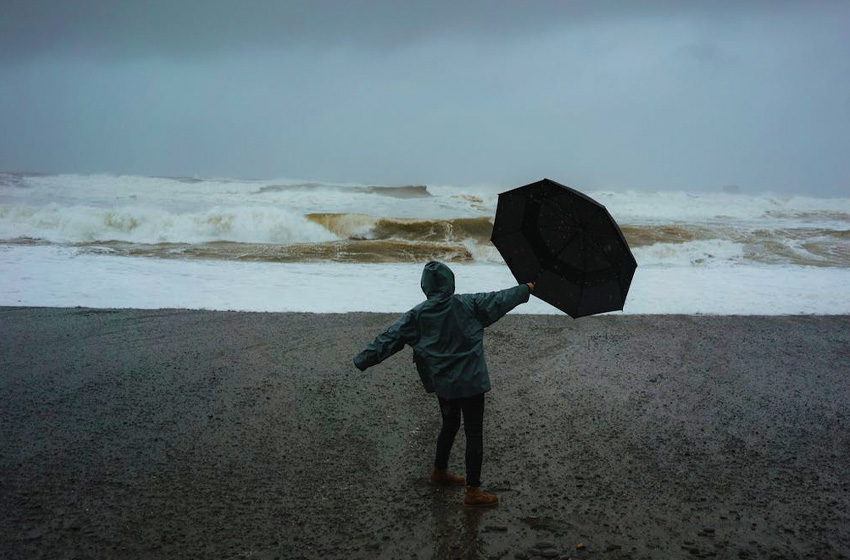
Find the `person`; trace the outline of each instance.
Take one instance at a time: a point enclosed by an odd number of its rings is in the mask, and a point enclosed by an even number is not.
[[[434,466],[429,481],[434,484],[467,484],[463,504],[469,506],[493,506],[499,503],[496,495],[482,491],[480,476],[483,457],[483,433],[484,395],[491,387],[483,346],[483,331],[518,305],[528,301],[535,284],[529,283],[490,293],[455,294],[455,278],[450,268],[441,262],[432,261],[425,264],[421,279],[421,287],[427,299],[401,316],[353,359],[354,365],[362,371],[383,361],[408,345],[413,348],[413,359],[426,393],[436,393],[442,417],[442,426],[437,440]],[[450,452],[461,423],[462,415],[466,438],[466,478],[450,473],[447,468]]]

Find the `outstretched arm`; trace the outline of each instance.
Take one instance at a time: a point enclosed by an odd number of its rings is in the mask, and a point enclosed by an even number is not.
[[[527,283],[496,292],[473,294],[473,300],[476,316],[481,323],[483,327],[487,327],[501,318],[511,310],[521,303],[527,302],[534,286],[534,283]]]
[[[353,360],[356,367],[362,371],[385,360],[402,349],[407,344],[414,344],[417,337],[415,321],[411,312],[407,312],[398,319],[383,332],[361,352],[355,356]]]

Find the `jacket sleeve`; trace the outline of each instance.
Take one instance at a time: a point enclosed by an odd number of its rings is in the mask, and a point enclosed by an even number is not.
[[[475,315],[483,327],[487,327],[501,318],[511,310],[520,304],[529,301],[530,289],[525,283],[520,285],[503,290],[494,292],[473,294],[473,302],[475,310]]]
[[[416,322],[412,312],[407,312],[398,319],[383,332],[361,352],[355,356],[353,360],[356,367],[362,371],[381,362],[401,350],[407,344],[414,344],[418,336]]]

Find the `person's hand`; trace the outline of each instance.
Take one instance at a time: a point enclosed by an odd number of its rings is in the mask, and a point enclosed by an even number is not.
[[[527,282],[526,284],[529,288],[530,292],[533,292],[535,287],[535,284],[532,282]]]

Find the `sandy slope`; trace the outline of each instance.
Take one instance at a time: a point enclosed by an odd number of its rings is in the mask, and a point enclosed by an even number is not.
[[[503,497],[498,510],[463,511],[460,490],[433,489],[426,484],[439,420],[435,398],[421,392],[408,349],[364,374],[350,366],[350,357],[394,317],[386,314],[256,314],[217,312],[6,308],[0,316],[0,558],[523,558],[537,553],[590,558],[838,558],[850,556],[850,367],[850,317],[744,317],[618,316],[572,320],[566,317],[509,316],[490,329],[486,341],[494,388],[486,399],[484,480]],[[456,444],[451,465],[462,471],[462,434]]]

